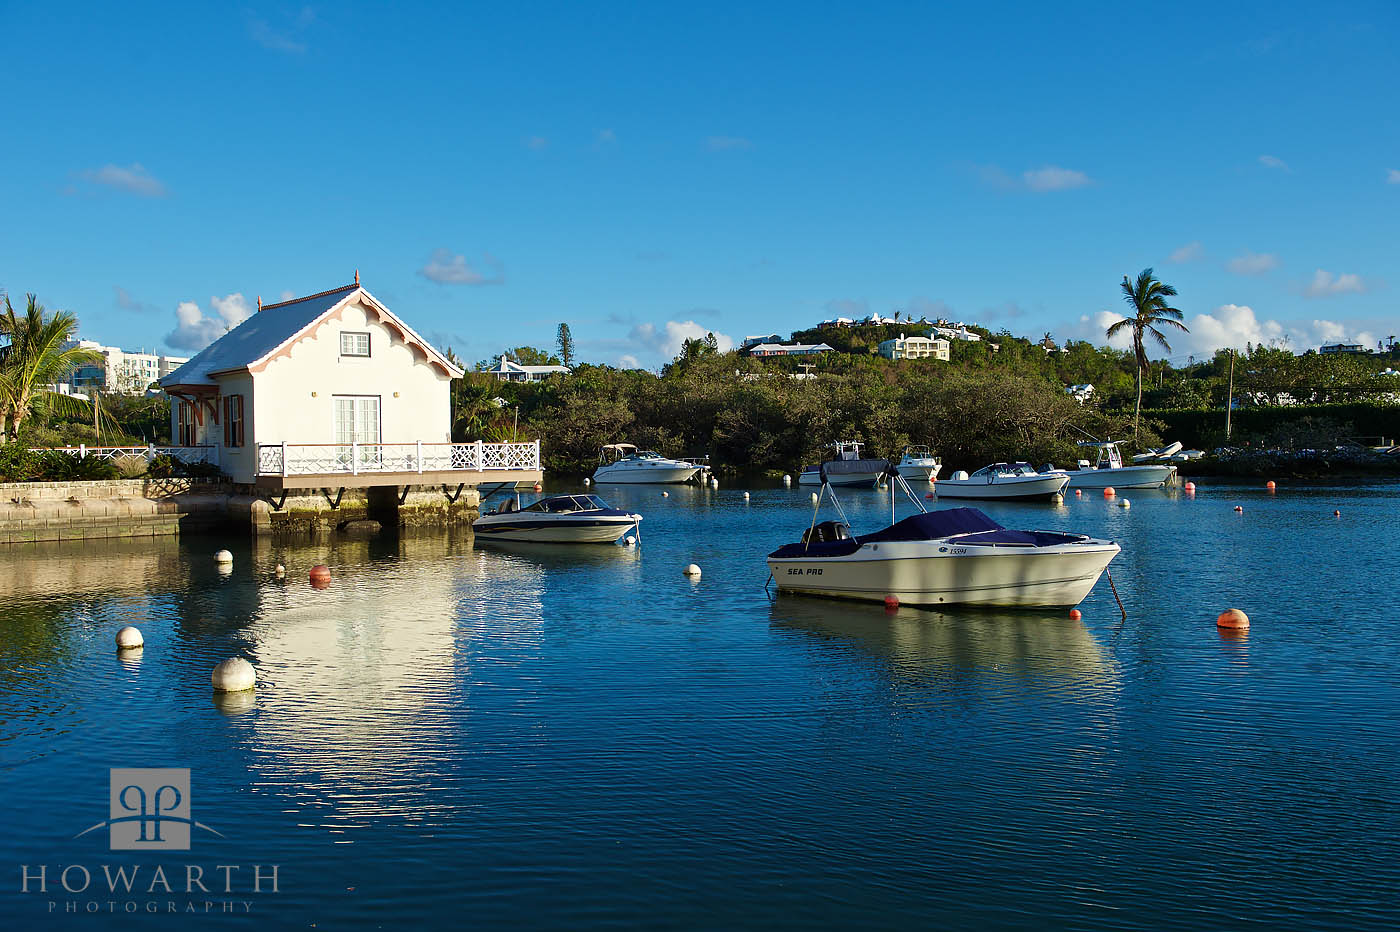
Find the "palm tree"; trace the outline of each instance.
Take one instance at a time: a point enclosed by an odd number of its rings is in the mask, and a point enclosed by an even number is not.
[[[21,425],[31,415],[43,417],[53,414],[81,416],[91,410],[89,403],[52,390],[50,386],[68,380],[77,366],[88,364],[100,364],[103,360],[101,353],[73,345],[78,326],[77,318],[69,312],[58,311],[49,316],[34,294],[28,294],[26,313],[22,316],[16,313],[8,297],[4,295],[4,309],[0,316],[0,338],[9,341],[0,350],[0,442],[16,439]]]
[[[1142,271],[1134,282],[1125,276],[1120,286],[1127,302],[1134,308],[1135,315],[1119,321],[1107,328],[1106,335],[1110,339],[1125,329],[1131,329],[1133,348],[1137,364],[1137,401],[1135,409],[1134,435],[1137,435],[1141,405],[1143,372],[1149,365],[1144,343],[1144,334],[1150,334],[1163,349],[1170,353],[1171,347],[1158,325],[1170,325],[1184,332],[1190,332],[1181,321],[1183,312],[1169,305],[1167,299],[1177,295],[1176,289],[1155,279],[1151,267]]]

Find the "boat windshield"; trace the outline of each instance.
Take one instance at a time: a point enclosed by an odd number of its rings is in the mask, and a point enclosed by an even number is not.
[[[972,474],[972,477],[981,477],[985,478],[998,477],[1010,477],[1033,476],[1037,475],[1035,469],[1025,462],[1016,463],[998,463],[983,468]]]
[[[600,509],[608,507],[594,495],[570,495],[552,497],[539,500],[520,510],[526,512],[565,513]]]
[[[932,454],[929,446],[917,445],[912,445],[905,448],[904,457],[907,460],[925,459],[932,458]]]
[[[636,457],[640,459],[653,459],[658,460],[664,458],[658,452],[649,450],[647,451],[641,451],[636,454]]]

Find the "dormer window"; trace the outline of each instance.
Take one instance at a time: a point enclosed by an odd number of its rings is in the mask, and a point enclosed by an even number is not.
[[[353,357],[366,358],[371,355],[370,344],[370,332],[342,332],[340,336],[341,341],[340,352],[341,357]]]

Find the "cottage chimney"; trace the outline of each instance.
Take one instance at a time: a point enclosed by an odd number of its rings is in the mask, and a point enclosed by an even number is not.
[[[359,285],[360,281],[358,269],[356,269],[354,275],[354,284]]]
[[[260,314],[262,307],[262,303],[260,295],[257,298],[257,309]]]

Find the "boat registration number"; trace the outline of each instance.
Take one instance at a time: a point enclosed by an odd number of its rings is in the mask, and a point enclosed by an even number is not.
[[[822,575],[824,569],[820,568],[788,568],[788,575]]]

